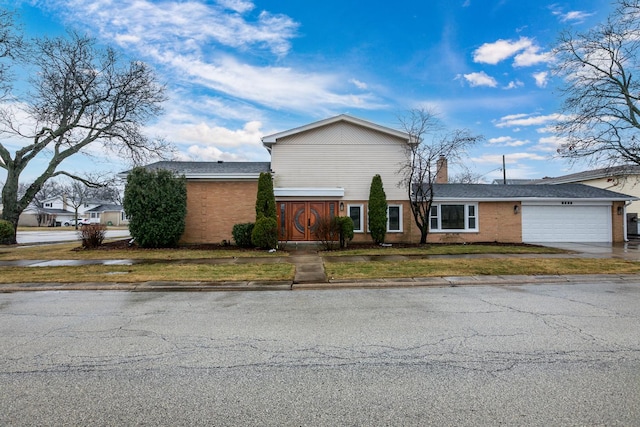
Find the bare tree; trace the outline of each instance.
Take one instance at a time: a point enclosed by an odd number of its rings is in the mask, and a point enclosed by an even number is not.
[[[640,66],[638,51],[640,44],[640,0],[617,0],[617,6],[605,22],[586,32],[575,34],[567,30],[561,34],[558,47],[554,51],[557,62],[555,72],[564,78],[562,114],[556,125],[556,131],[563,141],[558,151],[559,156],[573,161],[586,160],[593,164],[614,165],[624,163],[640,164],[640,85],[638,81]]]
[[[75,229],[78,230],[78,210],[89,200],[90,196],[91,187],[88,186],[83,182],[76,180],[72,180],[69,184],[63,187],[64,192],[67,204],[74,209]]]
[[[0,11],[0,100],[7,93],[8,87],[8,82],[10,78],[9,71],[9,64],[4,61],[15,60],[21,56],[24,46],[23,39],[15,26],[14,13],[4,9]]]
[[[410,142],[407,146],[407,159],[400,169],[402,180],[399,185],[406,189],[414,221],[421,233],[420,244],[426,244],[429,227],[429,216],[434,196],[434,186],[440,168],[444,163],[438,160],[445,159],[452,164],[459,161],[469,147],[483,139],[482,136],[473,135],[467,130],[455,130],[451,132],[446,132],[435,113],[429,110],[421,109],[414,109],[409,112],[407,116],[399,118],[401,127],[410,137]]]
[[[465,166],[462,166],[462,171],[454,175],[450,175],[448,181],[449,183],[472,184],[478,184],[483,182],[483,175],[472,171]]]
[[[25,141],[23,146],[12,154],[6,146],[0,144],[0,167],[7,171],[6,181],[2,190],[3,218],[16,226],[19,216],[47,180],[63,174],[86,184],[96,184],[58,168],[64,160],[85,150],[91,143],[100,143],[104,149],[139,163],[150,154],[165,156],[170,150],[164,141],[150,140],[141,132],[141,125],[161,112],[161,104],[165,99],[163,86],[159,85],[153,72],[146,64],[136,61],[123,63],[113,49],[99,49],[92,39],[73,33],[64,38],[39,39],[32,43],[29,59],[36,70],[31,81],[32,92],[13,107],[0,106],[0,132]],[[41,173],[26,190],[21,198],[17,192],[20,175],[29,163],[36,158],[46,158],[48,162]],[[22,116],[28,117],[30,130],[15,118],[17,105],[22,105]]]

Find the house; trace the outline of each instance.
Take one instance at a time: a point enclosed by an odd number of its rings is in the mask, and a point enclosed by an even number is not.
[[[74,205],[70,202],[66,196],[62,194],[43,200],[41,208],[32,203],[20,214],[18,226],[51,226],[68,225],[74,219],[76,214]],[[90,209],[95,208],[103,203],[101,200],[87,200],[78,206],[78,218],[84,218],[89,216],[85,213]]]
[[[367,205],[371,180],[378,173],[382,178],[388,204],[388,220],[386,242],[391,243],[417,243],[421,235],[412,217],[408,192],[398,184],[401,180],[399,170],[406,161],[409,134],[346,115],[341,115],[261,138],[271,157],[271,162],[158,162],[147,166],[148,169],[167,169],[187,178],[187,206],[186,229],[182,237],[183,243],[205,243],[230,241],[233,224],[254,221],[258,177],[262,171],[272,173],[277,207],[279,239],[283,241],[316,241],[315,231],[320,217],[349,216],[354,220],[355,242],[371,242],[367,227]],[[617,242],[625,240],[624,210],[626,202],[637,199],[624,194],[579,184],[542,185],[447,184],[446,161],[434,190],[434,203],[431,209],[429,242],[513,242],[586,241]]]
[[[640,198],[640,165],[621,165],[580,172],[552,178],[545,178],[536,182],[542,184],[555,184],[580,183],[599,188],[606,189],[630,195],[637,199]],[[640,214],[640,201],[635,200],[629,203],[626,207],[626,214],[628,233],[634,235],[638,235],[638,218]]]
[[[88,217],[91,223],[107,225],[119,226],[128,224],[128,219],[125,214],[124,208],[120,205],[114,204],[102,204],[87,210],[83,213],[87,217]]]

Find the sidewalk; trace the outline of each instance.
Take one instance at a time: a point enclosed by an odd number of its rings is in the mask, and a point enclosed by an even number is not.
[[[587,282],[628,283],[639,283],[640,275],[604,275],[570,275],[562,276],[558,275],[534,276],[457,276],[426,278],[386,279],[364,280],[340,280],[312,283],[296,283],[292,281],[268,282],[168,282],[163,281],[134,283],[118,282],[111,283],[101,282],[71,283],[36,283],[0,284],[0,293],[5,293],[29,291],[117,291],[140,292],[191,292],[234,291],[279,291],[345,289],[378,289],[424,287],[498,286],[516,286],[536,284],[567,284]]]

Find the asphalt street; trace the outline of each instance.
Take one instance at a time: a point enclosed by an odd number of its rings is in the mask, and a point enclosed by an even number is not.
[[[51,231],[44,227],[40,230],[28,231],[23,231],[19,230],[16,237],[18,244],[30,244],[49,243],[81,240],[80,235],[80,230],[75,230],[74,227],[66,227],[62,230]],[[106,239],[117,238],[124,238],[129,237],[129,229],[112,229],[106,231]]]
[[[556,285],[490,286],[405,289],[362,289],[283,292],[158,293],[154,292],[49,292],[0,294],[0,425],[417,425],[591,425],[640,425],[640,283],[603,282]]]

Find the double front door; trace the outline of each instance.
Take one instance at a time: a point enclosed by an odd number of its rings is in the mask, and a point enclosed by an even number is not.
[[[278,228],[279,240],[286,241],[311,241],[318,240],[316,236],[316,231],[322,218],[331,218],[337,215],[337,202],[331,201],[292,201],[288,202],[278,202]]]

